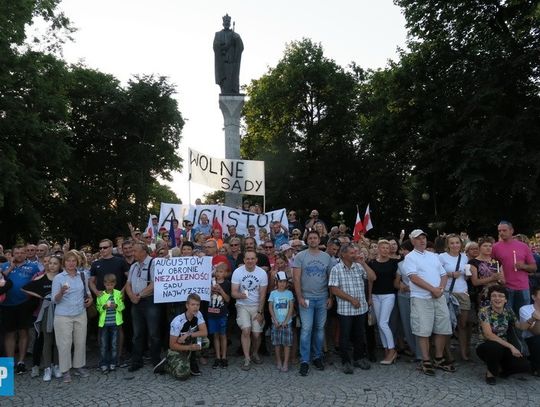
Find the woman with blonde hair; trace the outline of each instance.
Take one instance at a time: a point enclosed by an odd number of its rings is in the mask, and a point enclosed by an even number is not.
[[[78,270],[81,264],[80,256],[75,250],[71,250],[64,254],[63,263],[63,271],[55,276],[53,280],[51,297],[54,304],[56,304],[54,315],[54,328],[59,357],[59,365],[63,378],[64,383],[71,383],[70,371],[73,365],[76,375],[84,378],[90,375],[84,367],[86,363],[87,309],[93,302],[88,285],[88,279],[84,276],[84,272]],[[72,356],[72,345],[73,347],[73,359]]]

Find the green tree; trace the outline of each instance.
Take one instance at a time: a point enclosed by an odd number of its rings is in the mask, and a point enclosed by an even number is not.
[[[324,213],[354,202],[355,192],[361,190],[365,180],[357,176],[358,160],[361,155],[357,115],[357,80],[353,72],[347,71],[325,56],[321,45],[306,39],[289,44],[282,59],[262,77],[251,82],[247,89],[249,99],[244,108],[247,133],[242,140],[242,152],[246,158],[266,161],[267,207],[317,208]]]

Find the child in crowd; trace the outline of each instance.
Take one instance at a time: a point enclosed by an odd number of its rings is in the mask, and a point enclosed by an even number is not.
[[[166,357],[154,367],[154,373],[160,373],[168,372],[174,377],[180,380],[187,380],[191,375],[196,376],[201,376],[197,361],[197,354],[202,349],[208,348],[209,344],[207,327],[202,314],[199,310],[201,300],[198,295],[193,293],[188,295],[186,303],[186,311],[174,318],[170,325],[169,349]]]
[[[118,343],[119,327],[123,324],[122,313],[125,307],[122,297],[122,293],[118,290],[114,288],[116,284],[116,275],[107,273],[104,277],[104,283],[105,289],[100,296],[97,296],[96,305],[99,315],[98,321],[100,340],[100,363],[101,371],[105,374],[116,369],[118,361]]]
[[[227,336],[228,314],[228,305],[230,301],[231,289],[231,282],[225,279],[227,271],[227,266],[225,262],[220,262],[215,267],[215,275],[212,281],[212,292],[211,299],[208,310],[208,333],[214,335],[213,341],[216,357],[213,367],[215,369],[219,367],[224,368],[228,367],[227,352]]]
[[[294,298],[292,293],[288,288],[288,280],[285,271],[279,271],[276,275],[277,285],[277,289],[272,291],[269,298],[269,309],[272,319],[271,339],[275,349],[277,369],[283,372],[287,372],[292,341],[292,329],[291,324],[294,306]],[[281,349],[283,346],[283,360],[281,357]]]

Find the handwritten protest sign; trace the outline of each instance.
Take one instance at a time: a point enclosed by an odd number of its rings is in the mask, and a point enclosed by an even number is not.
[[[210,297],[212,264],[212,257],[207,256],[205,257],[186,257],[156,258],[154,261],[155,266],[154,273],[154,303],[161,303],[186,301],[188,295],[192,293],[198,294],[202,300],[210,301]]]
[[[223,159],[213,157],[195,150],[189,149],[189,172],[191,181],[216,189],[233,193],[265,196],[264,161],[260,161],[233,159]]]
[[[256,229],[263,228],[270,232],[270,226],[273,221],[280,221],[288,229],[288,220],[286,214],[286,209],[282,209],[268,212],[262,214],[258,214],[224,206],[214,205],[198,205],[196,206],[190,206],[189,211],[185,217],[196,225],[199,223],[200,216],[204,213],[209,217],[210,224],[216,216],[222,226],[233,225],[237,228],[237,233],[243,235],[248,235],[247,225],[255,225]]]

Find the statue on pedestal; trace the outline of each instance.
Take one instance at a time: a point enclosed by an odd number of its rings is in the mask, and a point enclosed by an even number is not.
[[[223,30],[216,32],[213,44],[215,59],[215,82],[220,86],[222,95],[239,95],[239,76],[241,60],[241,55],[244,48],[240,35],[234,32],[234,27],[231,31],[231,18],[228,14],[223,17]]]

